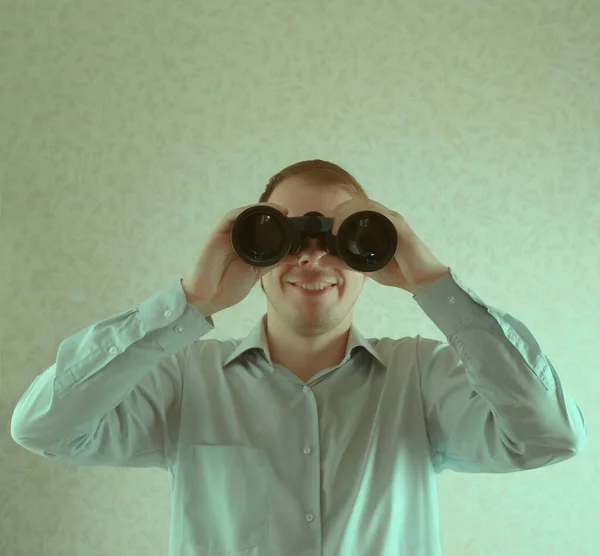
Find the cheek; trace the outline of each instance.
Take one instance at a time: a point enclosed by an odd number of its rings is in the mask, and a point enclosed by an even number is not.
[[[266,287],[273,289],[283,289],[285,285],[281,279],[281,275],[274,270],[263,277],[263,281]]]
[[[339,294],[346,294],[357,295],[360,291],[363,283],[363,279],[355,276],[351,276],[349,277],[345,277],[344,286],[343,284],[342,290]]]

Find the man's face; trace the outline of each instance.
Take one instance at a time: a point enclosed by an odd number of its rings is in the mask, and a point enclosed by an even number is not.
[[[267,297],[268,315],[273,314],[287,326],[306,337],[325,333],[339,326],[349,326],[352,320],[352,309],[367,277],[363,274],[345,269],[338,264],[339,260],[319,248],[317,240],[311,238],[305,248],[298,253],[298,261],[294,264],[282,264],[262,278],[262,288]],[[336,206],[342,202],[353,198],[351,194],[340,188],[329,186],[316,186],[299,177],[292,177],[278,185],[268,201],[289,209],[288,217],[302,216],[309,211],[316,211],[331,218]],[[309,295],[297,284],[322,283],[333,284],[318,295]]]

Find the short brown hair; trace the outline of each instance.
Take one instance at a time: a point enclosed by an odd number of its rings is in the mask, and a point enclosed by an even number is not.
[[[301,174],[315,181],[316,183],[326,185],[336,185],[346,190],[354,196],[367,199],[369,198],[366,192],[356,179],[347,171],[338,165],[327,161],[317,159],[298,162],[285,168],[270,178],[265,190],[260,197],[259,202],[267,202],[276,187],[283,181],[288,178]]]

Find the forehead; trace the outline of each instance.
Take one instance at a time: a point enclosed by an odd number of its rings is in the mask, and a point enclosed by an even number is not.
[[[288,216],[300,216],[310,211],[317,211],[326,216],[332,215],[336,206],[346,200],[352,198],[351,194],[343,188],[332,183],[311,181],[294,176],[285,180],[278,185],[270,197],[269,201],[286,207],[289,211]]]

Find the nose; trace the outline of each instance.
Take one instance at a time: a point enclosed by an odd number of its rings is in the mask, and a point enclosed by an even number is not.
[[[309,238],[298,253],[298,266],[304,266],[308,264],[316,264],[327,252],[321,245],[317,238]]]

